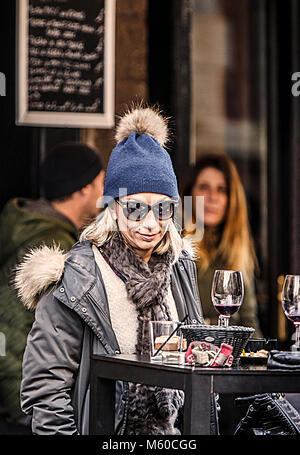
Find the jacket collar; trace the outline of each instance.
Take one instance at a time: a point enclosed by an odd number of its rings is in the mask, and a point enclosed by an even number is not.
[[[83,242],[77,242],[72,249],[72,254],[67,257],[64,266],[64,272],[58,285],[56,290],[54,292],[54,296],[68,304],[68,306],[73,307],[72,303],[82,299],[82,297],[88,293],[94,286],[96,281],[96,268],[97,266],[93,256],[92,245],[88,240]]]
[[[75,244],[70,252],[65,253],[57,246],[49,247],[45,245],[37,249],[29,251],[16,269],[14,286],[18,293],[19,298],[27,309],[34,310],[41,296],[50,286],[57,285],[54,295],[70,307],[73,308],[76,301],[80,300],[95,285],[97,278],[97,265],[93,257],[92,244],[88,239]],[[183,250],[178,262],[190,257],[189,253]]]

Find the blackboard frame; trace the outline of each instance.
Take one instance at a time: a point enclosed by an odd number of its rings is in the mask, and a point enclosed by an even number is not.
[[[112,128],[115,123],[115,32],[116,0],[105,0],[105,33],[104,37],[105,41],[104,56],[104,113],[84,113],[33,111],[29,111],[27,99],[28,89],[28,29],[29,7],[29,0],[17,0],[17,27],[16,56],[17,60],[16,65],[16,91],[17,95],[16,100],[16,124],[27,126],[56,127],[85,128]]]

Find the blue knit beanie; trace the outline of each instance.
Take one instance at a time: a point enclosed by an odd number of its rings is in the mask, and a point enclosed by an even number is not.
[[[163,194],[178,199],[179,197],[177,182],[170,157],[164,146],[168,139],[168,134],[167,121],[156,109],[149,108],[137,108],[130,111],[122,117],[116,131],[116,139],[118,143],[111,153],[107,169],[104,190],[104,202],[109,199],[137,193],[154,193]]]

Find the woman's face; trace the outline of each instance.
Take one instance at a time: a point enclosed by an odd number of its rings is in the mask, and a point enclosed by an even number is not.
[[[192,190],[192,196],[204,196],[204,226],[215,227],[222,223],[225,217],[228,203],[228,190],[225,178],[223,172],[213,167],[205,167],[198,175]]]
[[[144,260],[148,262],[154,249],[163,237],[165,234],[171,220],[172,219],[161,221],[156,218],[152,210],[140,221],[135,221],[127,219],[120,204],[116,201],[116,213],[119,229],[125,239]],[[149,205],[153,205],[159,202],[170,200],[171,198],[163,194],[145,193],[140,193],[127,196],[120,199],[121,204],[129,201],[145,203]]]

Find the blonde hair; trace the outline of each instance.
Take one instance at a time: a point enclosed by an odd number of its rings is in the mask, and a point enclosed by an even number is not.
[[[80,241],[88,240],[97,246],[100,246],[112,237],[113,237],[114,233],[118,231],[118,227],[116,221],[113,217],[110,209],[108,205],[94,221],[83,230],[80,236]],[[174,257],[173,264],[177,261],[183,249],[188,250],[193,257],[193,250],[190,244],[181,237],[174,224],[173,220],[171,220],[164,236],[155,250],[155,253],[162,254],[170,250]]]
[[[215,242],[210,236],[210,229],[205,228],[203,239],[197,245],[197,258],[199,261],[200,270],[205,271],[215,258],[219,257],[229,269],[242,271],[245,280],[248,281],[252,278],[257,264],[253,241],[250,230],[245,192],[241,183],[239,175],[235,165],[226,155],[208,155],[200,158],[193,171],[195,178],[189,177],[190,181],[190,195],[196,179],[196,178],[203,169],[207,167],[213,167],[221,171],[226,179],[228,188],[228,202],[227,209],[221,232],[220,242]]]

